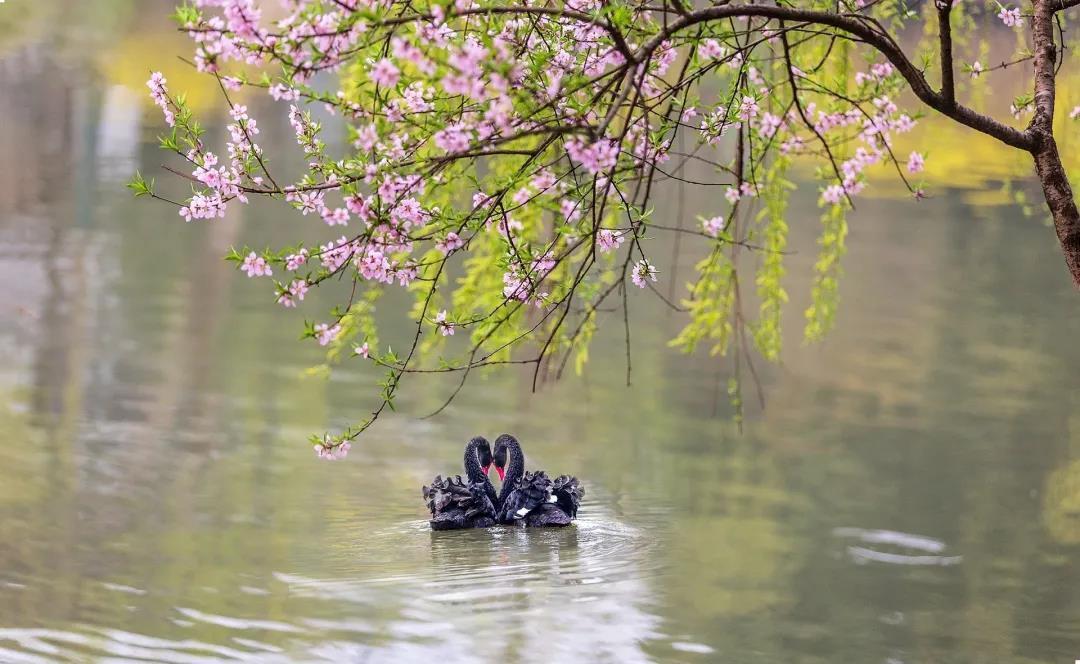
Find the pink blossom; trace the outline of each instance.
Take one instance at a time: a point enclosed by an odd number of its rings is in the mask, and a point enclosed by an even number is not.
[[[640,288],[645,288],[648,279],[656,283],[657,279],[657,270],[648,260],[642,259],[636,263],[632,270],[631,279],[634,284]]]
[[[354,261],[361,276],[367,280],[385,283],[389,283],[393,281],[392,266],[388,257],[378,248],[367,246],[364,251],[360,253]]]
[[[305,264],[309,255],[308,249],[301,249],[296,253],[287,255],[285,259],[286,263],[286,269],[290,271],[295,271]]]
[[[416,226],[424,225],[428,215],[417,200],[411,196],[402,200],[390,210],[390,217],[392,221],[401,226],[406,230]]]
[[[549,169],[543,169],[534,176],[531,182],[531,186],[537,190],[542,192],[556,185],[556,177]]]
[[[295,280],[288,286],[288,293],[297,300],[302,301],[304,300],[305,296],[309,289],[309,284],[304,280]]]
[[[332,272],[338,269],[356,253],[356,245],[343,236],[335,242],[330,242],[320,246],[320,262],[324,268]]]
[[[803,138],[798,136],[793,136],[782,142],[780,149],[783,154],[796,153],[800,152],[805,146],[805,142]]]
[[[403,93],[403,98],[409,110],[413,113],[421,113],[429,111],[433,109],[434,105],[429,101],[434,93],[434,89],[426,86],[421,82],[417,81],[409,85]]]
[[[525,226],[521,222],[511,217],[507,216],[498,220],[496,227],[499,233],[508,238],[513,232],[522,230]]]
[[[186,206],[180,208],[179,213],[187,222],[193,219],[208,219],[225,217],[226,202],[222,198],[219,192],[212,195],[197,194],[192,197]]]
[[[336,208],[332,209],[325,206],[320,213],[325,223],[330,226],[340,225],[344,226],[348,224],[349,216],[348,210],[344,208]]]
[[[782,125],[783,121],[781,118],[771,113],[765,113],[762,117],[759,126],[759,134],[765,138],[771,138]]]
[[[534,304],[539,307],[549,294],[539,290],[539,285],[554,268],[556,263],[552,255],[548,253],[532,261],[528,270],[524,269],[518,257],[514,255],[511,259],[508,271],[504,273],[503,278],[504,285],[503,290],[504,297]]]
[[[446,321],[447,314],[445,310],[441,310],[436,316],[435,321],[436,325],[440,330],[443,336],[452,336],[455,332],[455,324]]]
[[[437,242],[436,245],[437,249],[445,255],[448,255],[464,246],[464,240],[462,240],[456,232],[450,231],[445,238]]]
[[[706,39],[702,44],[699,50],[702,58],[709,59],[714,59],[723,57],[726,53],[726,49],[715,39]]]
[[[329,436],[326,436],[323,442],[315,444],[314,449],[318,458],[329,461],[343,460],[351,449],[351,444],[348,440],[335,445]]]
[[[563,77],[564,74],[562,70],[556,70],[548,74],[548,83],[545,89],[545,93],[548,99],[555,99],[560,91]]]
[[[400,74],[399,70],[389,58],[383,58],[374,64],[369,73],[369,77],[373,82],[382,87],[393,87],[398,82]]]
[[[309,213],[315,213],[321,211],[324,207],[324,199],[325,195],[323,191],[307,191],[298,193],[294,199],[298,204],[298,208],[305,217]]]
[[[377,128],[375,124],[367,124],[357,130],[357,136],[354,142],[355,146],[363,150],[372,150],[377,143],[379,138]]]
[[[619,147],[615,141],[608,139],[603,139],[591,144],[587,144],[579,139],[575,138],[566,142],[566,151],[570,158],[579,163],[587,170],[592,173],[597,173],[608,170],[614,166],[619,155]]]
[[[162,110],[166,123],[171,126],[175,126],[175,115],[168,100],[166,84],[167,80],[160,72],[153,72],[147,84],[151,91],[151,97],[156,105]]]
[[[362,221],[366,223],[370,223],[372,216],[372,197],[364,197],[359,195],[355,195],[344,198],[347,210],[355,215]]]
[[[566,219],[567,223],[575,223],[581,218],[580,204],[577,202],[570,199],[563,199],[560,203],[560,212]]]
[[[291,101],[299,99],[300,95],[298,91],[283,84],[279,83],[272,86],[268,89],[269,95],[275,100],[280,100]]]
[[[325,323],[315,325],[314,329],[317,340],[320,346],[325,346],[332,342],[341,333],[341,328],[339,324],[330,325]]]
[[[659,76],[663,76],[678,56],[678,53],[670,41],[664,41],[660,46],[657,53],[654,56],[655,75]]]
[[[369,358],[369,345],[366,341],[363,344],[354,348],[354,355],[362,357],[366,359]]]
[[[606,253],[617,249],[624,241],[623,235],[619,232],[607,229],[600,229],[597,234],[596,243],[597,247],[601,253]]]
[[[924,169],[924,157],[918,152],[914,151],[910,153],[907,165],[907,170],[911,173],[918,173]]]
[[[521,187],[514,195],[511,199],[514,204],[520,206],[524,205],[530,201],[533,197],[533,192],[531,188],[527,187]]]
[[[844,198],[844,188],[839,185],[831,185],[825,189],[822,195],[823,200],[827,203],[835,205],[840,203]]]
[[[901,133],[906,133],[915,127],[916,122],[906,114],[901,114],[897,119],[893,125],[893,129]]]
[[[752,97],[748,96],[744,96],[739,108],[739,118],[744,121],[749,121],[755,118],[759,111],[759,107],[757,101]]]
[[[435,133],[433,137],[436,146],[449,153],[457,153],[466,151],[468,149],[472,139],[472,133],[466,126],[460,123],[457,123]]]
[[[1023,21],[1019,7],[1010,9],[1003,6],[997,16],[1007,27],[1019,27],[1023,25]]]
[[[883,80],[889,76],[895,71],[893,66],[887,62],[882,62],[871,65],[871,73],[874,78],[878,80]]]
[[[712,237],[718,237],[725,225],[726,221],[723,216],[716,216],[714,217],[703,221],[703,231],[708,235]]]
[[[271,268],[265,259],[252,251],[244,260],[240,270],[245,272],[249,278],[260,276],[272,276]]]
[[[416,266],[409,264],[411,265],[400,266],[396,267],[393,274],[397,281],[399,286],[406,287],[416,278],[418,272]]]
[[[971,66],[971,78],[974,79],[978,77],[984,70],[983,66],[977,59]]]

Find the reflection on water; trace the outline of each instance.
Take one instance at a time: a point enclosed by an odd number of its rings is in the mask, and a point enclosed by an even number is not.
[[[53,2],[23,5],[41,15],[0,53],[0,426],[0,661],[401,661],[778,662],[1062,662],[1080,657],[1080,405],[1077,307],[1050,231],[1007,207],[971,207],[968,192],[946,190],[919,204],[865,200],[853,225],[838,329],[822,346],[804,347],[797,338],[816,226],[813,200],[795,199],[789,338],[783,366],[765,371],[766,410],[750,413],[742,436],[724,419],[725,366],[663,350],[681,322],[645,297],[636,305],[634,388],[624,389],[621,337],[599,340],[589,376],[530,394],[528,377],[508,371],[481,377],[438,419],[416,420],[446,397],[445,383],[411,381],[398,415],[381,422],[343,464],[316,463],[303,438],[364,410],[377,378],[345,369],[328,382],[300,377],[322,359],[317,349],[295,342],[303,312],[274,311],[268,294],[219,260],[230,244],[291,241],[292,217],[258,204],[209,225],[185,225],[168,209],[127,198],[118,181],[133,166],[152,173],[162,160],[127,72],[143,73],[150,34],[172,39],[163,11],[134,13],[131,1],[90,2],[104,19],[59,15]],[[469,435],[517,432],[537,467],[578,474],[589,486],[580,521],[570,530],[431,533],[424,522],[419,487],[436,473],[453,471]],[[66,55],[52,40],[90,40],[118,55],[105,65]],[[287,123],[252,98],[266,144],[291,146]],[[666,278],[683,281],[696,256],[684,243],[678,264],[661,265]],[[686,219],[711,207],[707,192],[687,190]]]
[[[951,565],[958,564],[963,560],[962,556],[936,555],[946,550],[946,545],[941,541],[926,537],[885,530],[868,530],[857,528],[836,528],[832,533],[838,537],[856,539],[865,545],[847,545],[847,552],[854,562],[876,562],[897,565]],[[896,551],[881,550],[867,545],[890,545],[900,550]]]

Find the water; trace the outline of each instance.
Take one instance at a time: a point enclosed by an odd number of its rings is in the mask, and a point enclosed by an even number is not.
[[[598,341],[588,375],[530,392],[531,374],[508,371],[480,377],[441,416],[423,420],[449,393],[449,384],[409,379],[397,414],[381,420],[345,463],[317,463],[303,438],[371,408],[376,376],[347,368],[326,381],[301,375],[324,358],[297,338],[301,314],[274,309],[264,291],[219,260],[230,244],[288,241],[295,220],[272,207],[252,207],[211,225],[185,225],[169,208],[130,199],[120,186],[134,167],[153,175],[164,158],[151,146],[156,120],[140,103],[147,63],[164,59],[169,79],[185,86],[182,67],[164,54],[187,52],[162,17],[169,3],[13,3],[0,7],[6,37],[0,48],[0,378],[0,662],[409,661],[772,662],[1070,662],[1080,656],[1080,398],[1080,317],[1050,229],[983,195],[934,184],[935,199],[918,203],[867,199],[853,222],[837,330],[822,345],[804,346],[798,336],[816,225],[812,200],[795,199],[788,330],[783,365],[761,369],[765,410],[750,395],[744,432],[733,427],[724,392],[730,365],[665,350],[681,319],[644,297],[635,307],[633,386],[626,389],[619,325]],[[518,434],[533,466],[579,475],[589,491],[577,525],[567,530],[431,533],[418,489],[436,473],[456,472],[469,435]],[[268,144],[288,145],[285,119],[259,116]],[[684,245],[676,266],[661,263],[665,278],[682,282],[696,255]],[[709,208],[705,193],[686,191],[686,216]]]

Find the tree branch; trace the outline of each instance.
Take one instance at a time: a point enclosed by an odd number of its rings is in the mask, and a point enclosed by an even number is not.
[[[703,22],[738,17],[755,17],[806,22],[833,27],[864,42],[882,54],[906,80],[918,98],[929,107],[958,122],[1016,148],[1032,151],[1036,145],[1034,137],[962,105],[948,102],[945,96],[932,90],[922,71],[909,60],[900,47],[888,34],[877,29],[866,17],[856,14],[845,14],[767,5],[727,5],[716,6],[694,11],[671,22],[668,27],[642,45],[634,55],[634,61],[640,62],[678,31]]]
[[[1034,86],[1034,98],[1035,112],[1027,131],[1033,138],[1038,149],[1053,133],[1053,123],[1056,95],[1055,67],[1057,55],[1053,31],[1053,12],[1051,8],[1052,0],[1035,0],[1032,24],[1032,33],[1035,77]]]
[[[954,106],[956,102],[955,95],[954,70],[950,14],[952,6],[952,0],[936,0],[936,6],[938,14],[940,53],[940,65],[942,81],[941,95],[945,103]]]
[[[1052,0],[1049,4],[1048,8],[1050,12],[1057,12],[1074,7],[1075,6],[1080,5],[1080,0]]]

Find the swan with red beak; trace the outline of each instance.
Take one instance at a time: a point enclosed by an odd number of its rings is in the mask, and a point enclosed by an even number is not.
[[[519,441],[511,434],[502,434],[495,441],[493,462],[503,484],[498,496],[496,520],[502,524],[521,524],[532,527],[568,526],[575,517],[585,490],[576,477],[564,475],[551,480],[544,471],[526,472],[524,454]]]
[[[445,530],[488,527],[495,524],[497,497],[494,487],[488,478],[488,473],[493,460],[490,445],[484,437],[473,437],[465,447],[464,464],[468,483],[462,481],[461,476],[449,477],[436,476],[430,487],[423,486],[422,495],[431,514],[430,524],[433,530]]]

